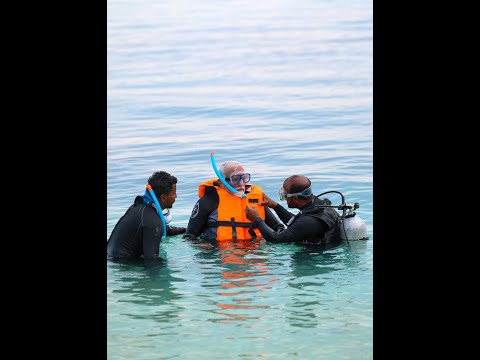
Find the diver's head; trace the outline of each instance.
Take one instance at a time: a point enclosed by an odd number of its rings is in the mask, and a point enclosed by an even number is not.
[[[164,171],[157,171],[150,176],[148,180],[148,184],[150,184],[154,193],[163,209],[167,208],[171,208],[177,197],[176,188],[177,178]]]
[[[313,199],[313,195],[311,187],[311,182],[306,176],[300,175],[292,175],[283,181],[283,186],[279,189],[280,200],[286,200],[289,208],[296,208],[301,209],[308,203]]]
[[[227,161],[222,164],[219,169],[220,174],[224,177],[225,181],[226,181],[236,190],[243,195],[245,192],[245,186],[250,180],[250,174],[245,172],[244,168],[239,162],[235,161]],[[222,183],[221,185],[223,188],[224,186]]]

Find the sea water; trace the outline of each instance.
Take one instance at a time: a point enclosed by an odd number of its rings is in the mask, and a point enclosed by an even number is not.
[[[340,191],[349,203],[360,203],[356,213],[365,222],[370,240],[354,241],[326,251],[294,244],[269,244],[261,241],[246,245],[232,244],[212,248],[185,241],[181,235],[163,238],[160,248],[163,264],[153,268],[107,262],[107,358],[114,359],[373,359],[373,138],[372,134],[373,82],[372,32],[373,5],[371,0],[278,1],[107,0],[107,240],[116,223],[137,196],[143,194],[148,177],[155,171],[164,170],[177,177],[177,199],[172,209],[172,225],[185,227],[198,196],[198,184],[216,176],[209,158],[213,151],[217,165],[228,160],[238,160],[251,175],[251,183],[261,186],[268,195],[278,201],[278,190],[285,178],[294,174],[303,174],[311,178],[314,195],[330,190]],[[339,194],[328,194],[333,204],[341,204]]]

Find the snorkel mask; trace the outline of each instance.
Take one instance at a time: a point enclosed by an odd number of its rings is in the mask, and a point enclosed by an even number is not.
[[[231,194],[242,198],[244,198],[247,196],[243,193],[239,192],[229,184],[228,183],[218,169],[216,165],[214,156],[214,152],[211,152],[210,157],[211,155],[211,163],[214,170],[219,179],[223,184],[228,189]],[[247,176],[247,174],[242,174],[242,179],[245,181],[247,177],[243,178],[243,176]],[[248,174],[248,179],[247,183],[249,180],[250,182],[250,174]],[[239,182],[239,178],[237,178],[238,180],[237,184]]]
[[[282,185],[279,190],[279,197],[281,201],[286,201],[288,197],[299,196],[306,197],[312,194],[311,186],[310,186],[302,191],[300,192],[287,194]]]
[[[166,224],[168,224],[172,221],[173,217],[170,211],[170,208],[166,208],[162,210],[162,211],[164,218]]]

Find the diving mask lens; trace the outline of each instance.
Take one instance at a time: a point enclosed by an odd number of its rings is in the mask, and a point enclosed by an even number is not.
[[[236,185],[241,181],[239,180],[243,180],[244,183],[248,183],[250,181],[251,177],[252,176],[248,173],[243,173],[245,174],[236,174],[229,176],[231,177],[224,178],[226,179],[224,180],[231,181],[232,184]]]
[[[284,190],[283,185],[279,190],[279,194],[280,200],[285,201],[288,197],[299,196],[306,197],[312,194],[311,186],[305,189],[300,192],[288,194],[286,194],[285,188]]]

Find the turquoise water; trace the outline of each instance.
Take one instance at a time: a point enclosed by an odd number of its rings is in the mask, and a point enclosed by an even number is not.
[[[178,177],[177,199],[172,210],[174,226],[186,226],[197,197],[198,183],[215,176],[209,155],[213,151],[218,165],[227,160],[238,160],[252,176],[252,183],[262,186],[265,192],[276,199],[285,176],[301,173],[312,179],[314,194],[330,190],[342,191],[348,203],[360,202],[357,213],[366,223],[370,239],[326,251],[289,244],[271,245],[260,242],[252,245],[211,248],[194,245],[177,236],[163,239],[160,250],[164,265],[153,269],[107,262],[107,359],[373,359],[373,159],[372,110],[373,104],[372,1],[183,1],[107,0],[107,239],[119,218],[138,195],[143,194],[147,178],[156,170],[164,170]],[[333,203],[340,203],[339,197],[331,196]]]

